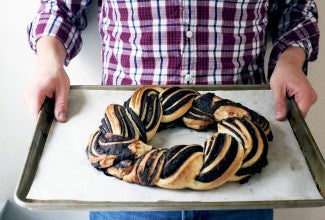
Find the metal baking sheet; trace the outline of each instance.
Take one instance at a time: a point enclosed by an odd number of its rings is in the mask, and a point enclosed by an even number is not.
[[[299,187],[304,188],[304,182],[299,183],[299,178],[305,178],[314,185],[306,188],[314,188],[317,192],[306,193],[306,196],[295,195],[286,197],[277,195],[278,188],[265,188],[266,194],[254,195],[254,185],[270,177],[255,176],[246,184],[241,185],[237,183],[227,184],[222,188],[201,192],[186,190],[169,190],[152,187],[146,187],[125,183],[112,177],[105,177],[105,181],[109,181],[120,186],[117,190],[123,191],[121,198],[111,198],[109,193],[94,197],[86,195],[93,190],[83,186],[83,178],[75,178],[71,181],[76,181],[75,185],[81,185],[82,193],[77,192],[72,192],[58,196],[55,194],[57,189],[53,186],[54,182],[47,180],[40,185],[36,184],[42,173],[48,173],[60,182],[60,175],[56,175],[55,170],[46,170],[43,166],[42,159],[47,161],[46,154],[54,148],[48,143],[53,137],[58,125],[53,119],[53,100],[46,100],[41,111],[34,135],[21,177],[16,188],[15,199],[19,205],[34,210],[78,209],[83,210],[139,210],[212,209],[256,208],[272,208],[325,206],[325,162],[304,120],[300,115],[297,106],[293,100],[289,100],[288,104],[289,108],[288,121],[297,142],[297,155],[290,155],[290,152],[283,148],[282,157],[282,162],[289,170],[288,178],[298,179],[294,184],[290,181],[284,180],[282,185],[287,185],[286,192]],[[87,123],[83,126],[89,126],[95,131],[106,108],[94,111],[82,94],[87,93],[102,94],[106,91],[116,94],[125,92],[130,94],[138,87],[134,86],[72,86],[69,104],[74,106],[69,114],[70,120],[66,125],[83,114],[79,109],[86,111],[86,115],[93,114],[96,118],[93,125]],[[218,96],[219,92],[227,93],[245,94],[245,92],[258,93],[265,91],[269,92],[269,86],[189,86],[199,91],[214,91]],[[276,161],[277,155],[273,155],[269,160],[269,164],[265,169],[275,166],[277,170],[282,168],[280,162]],[[229,189],[235,193],[246,187],[248,194],[232,197],[229,193]],[[299,170],[301,166],[306,166],[308,171],[307,178],[301,176]],[[142,192],[144,190],[143,198],[139,200],[134,198],[134,191]],[[67,142],[73,144],[76,137],[67,135],[63,137]],[[86,160],[87,167],[100,178],[104,175],[99,174]],[[279,128],[275,121],[271,126],[274,131]],[[75,165],[71,164],[66,170],[79,168]],[[86,143],[88,137],[84,135],[79,138]],[[276,185],[273,181],[280,182],[275,179],[265,185]],[[110,103],[109,99],[103,103],[104,107]],[[296,160],[300,153],[303,161]],[[261,175],[267,175],[268,171],[263,170]],[[145,199],[146,193],[154,196]],[[267,115],[268,120],[274,115]],[[63,157],[68,161],[70,156]],[[116,194],[112,188],[111,194]],[[75,129],[83,130],[80,126]],[[82,198],[83,192],[86,196]],[[222,195],[223,191],[227,194]]]

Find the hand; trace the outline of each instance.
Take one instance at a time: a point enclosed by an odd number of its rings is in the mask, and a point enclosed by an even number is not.
[[[304,73],[303,74],[302,68],[305,58],[305,52],[301,48],[295,47],[291,47],[286,50],[280,57],[278,61],[270,79],[270,85],[273,92],[274,97],[275,109],[275,118],[280,121],[285,119],[287,112],[286,97],[293,97],[295,100],[304,118],[307,114],[311,106],[315,103],[317,99],[317,95]]]
[[[44,37],[39,40],[37,44],[38,66],[38,70],[36,74],[33,78],[26,90],[24,98],[27,105],[31,111],[35,119],[37,117],[39,112],[46,97],[53,98],[55,99],[54,115],[57,121],[61,122],[65,122],[67,119],[67,104],[68,96],[70,85],[70,81],[68,75],[67,75],[63,66],[66,53],[64,48],[62,44],[56,39],[52,37]]]

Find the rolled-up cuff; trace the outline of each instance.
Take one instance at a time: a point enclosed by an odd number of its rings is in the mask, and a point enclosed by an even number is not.
[[[318,47],[319,35],[315,36],[312,37],[312,38],[300,40],[295,40],[295,36],[293,38],[289,36],[281,38],[274,46],[271,52],[270,57],[268,68],[268,78],[271,78],[270,77],[273,72],[276,65],[276,63],[280,56],[284,51],[290,47],[298,47],[302,48],[305,52],[306,56],[306,60],[305,65],[307,65],[307,62],[316,60],[318,55]],[[304,66],[303,69],[306,69],[306,66]]]
[[[28,26],[28,39],[31,49],[37,53],[36,44],[39,39],[44,36],[52,36],[57,38],[64,46],[67,52],[66,60],[65,61],[65,65],[68,65],[71,60],[78,54],[81,48],[82,44],[82,40],[80,35],[80,31],[76,27],[65,21],[62,21],[62,18],[51,14],[47,16],[42,15],[42,19],[35,18],[33,22]]]

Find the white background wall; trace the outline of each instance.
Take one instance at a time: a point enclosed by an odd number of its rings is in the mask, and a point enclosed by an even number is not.
[[[29,146],[35,125],[25,105],[23,104],[22,95],[26,85],[36,71],[35,58],[27,43],[26,36],[26,26],[35,14],[37,9],[38,1],[27,1],[19,0],[17,1],[2,1],[0,9],[0,25],[1,29],[0,42],[0,72],[1,76],[0,87],[0,202],[9,200],[3,219],[15,219],[13,220],[26,219],[88,219],[88,212],[82,212],[60,211],[42,212],[29,211],[16,205],[13,200],[13,195]],[[90,26],[84,34],[84,45],[82,53],[71,64],[67,69],[70,75],[72,84],[99,84],[101,79],[100,48],[99,38],[96,25],[96,19],[93,15],[90,21]],[[317,91],[319,96],[318,102],[311,110],[306,120],[323,155],[325,155],[325,117],[322,115],[325,109],[325,37],[322,33],[320,44],[320,52],[318,61],[310,65],[309,72],[309,78]],[[325,213],[325,207],[319,208],[287,209],[279,209],[275,211],[275,219],[306,219],[313,220],[324,219]],[[325,31],[325,1],[317,0],[320,16],[320,25],[321,32]],[[91,13],[95,13],[97,7],[92,7]]]

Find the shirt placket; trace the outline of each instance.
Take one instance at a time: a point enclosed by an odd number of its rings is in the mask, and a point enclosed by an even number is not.
[[[182,69],[181,73],[182,81],[183,84],[191,84],[195,83],[195,65],[196,67],[195,41],[196,35],[195,37],[196,29],[196,1],[187,0],[183,1],[182,0],[183,10],[182,16],[183,24],[183,46]]]

